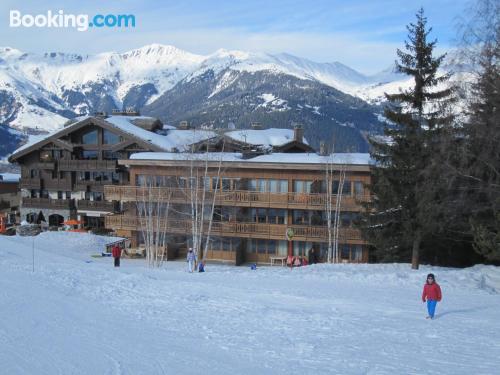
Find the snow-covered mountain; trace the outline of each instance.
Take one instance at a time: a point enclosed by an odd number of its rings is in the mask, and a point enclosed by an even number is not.
[[[100,101],[109,101],[119,107],[126,103],[131,95],[143,94],[147,99],[143,104],[151,103],[157,97],[173,87],[180,80],[189,76],[196,76],[211,68],[216,73],[227,68],[238,71],[254,72],[265,70],[278,73],[289,74],[302,79],[315,80],[347,93],[361,96],[362,88],[381,82],[373,82],[376,77],[368,77],[340,63],[319,63],[287,54],[272,55],[268,54],[221,50],[207,56],[193,54],[171,46],[153,44],[123,53],[107,52],[95,55],[83,55],[52,52],[43,54],[25,53],[9,47],[0,48],[0,90],[7,90],[15,97],[19,107],[26,107],[34,104],[22,99],[27,97],[44,102],[41,107],[51,112],[71,111],[77,114],[86,114],[99,108],[98,102],[87,94],[94,91],[100,95]],[[26,115],[31,112],[33,117],[39,117],[40,124],[35,124],[35,118],[19,117],[16,122],[11,113],[2,111],[0,121],[10,123],[17,127],[32,127],[51,128],[46,119],[40,119],[48,115],[43,111],[33,112],[20,108],[18,113]],[[393,75],[391,82],[399,77]]]
[[[229,93],[241,101],[241,96],[253,96],[245,105],[231,106],[232,110],[247,111],[235,120],[235,116],[219,110],[217,114],[222,121],[239,122],[254,119],[249,112],[257,111],[265,126],[266,120],[262,113],[282,112],[274,122],[292,120],[309,123],[314,122],[312,116],[322,116],[323,127],[330,121],[335,126],[370,128],[377,123],[376,117],[366,116],[361,121],[358,115],[336,117],[335,113],[340,112],[346,114],[350,105],[355,112],[366,103],[378,103],[386,86],[392,88],[408,84],[406,77],[387,71],[374,76],[366,76],[340,63],[319,63],[287,54],[271,54],[221,50],[205,56],[190,53],[172,46],[153,44],[123,53],[107,52],[94,55],[84,55],[53,52],[41,54],[27,53],[8,47],[0,48],[0,123],[16,129],[49,131],[61,127],[66,119],[99,111],[110,111],[115,108],[132,107],[146,113],[150,107],[165,121],[176,121],[182,117],[196,121],[202,113],[205,120],[213,122],[213,118],[206,118],[206,112],[214,108],[214,104],[226,106]],[[191,98],[182,95],[210,76],[212,81],[204,87],[203,96],[197,93]],[[171,103],[178,102],[181,96],[183,100],[181,107],[186,109],[183,114],[176,110],[176,116],[170,116],[166,109]],[[289,86],[286,95],[282,92],[280,84],[296,85],[301,93],[298,97]],[[317,93],[322,90],[333,98],[328,104]],[[376,113],[376,109],[365,107],[367,113]],[[301,119],[301,114],[307,114],[310,118]],[[250,82],[253,77],[262,81]],[[257,90],[253,94],[245,90]],[[352,96],[359,98],[364,102],[357,101]],[[335,102],[343,108],[337,109]],[[283,113],[295,114],[287,117]]]

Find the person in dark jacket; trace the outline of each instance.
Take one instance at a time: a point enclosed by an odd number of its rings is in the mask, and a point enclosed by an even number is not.
[[[308,262],[310,265],[318,263],[318,259],[317,254],[314,248],[313,247],[309,250],[308,257]]]
[[[422,296],[422,301],[427,303],[428,314],[427,319],[432,319],[434,318],[437,302],[441,301],[442,297],[441,289],[439,285],[435,281],[435,277],[433,273],[428,274],[426,283],[424,286]]]
[[[114,266],[116,267],[120,267],[120,259],[122,251],[122,250],[118,245],[114,245],[112,248],[112,255],[114,259]]]

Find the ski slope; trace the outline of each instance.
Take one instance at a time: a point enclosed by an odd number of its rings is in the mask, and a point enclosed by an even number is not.
[[[79,233],[44,233],[35,238],[35,272],[32,272],[32,238],[0,236],[0,363],[4,374],[352,374],[497,374],[500,363],[500,269],[489,266],[478,266],[464,270],[428,267],[412,272],[407,265],[317,265],[291,270],[279,267],[259,267],[255,272],[248,268],[208,264],[206,273],[187,274],[184,262],[169,262],[164,269],[148,269],[142,260],[123,260],[121,269],[113,269],[111,258],[91,258],[111,239]],[[436,320],[425,320],[425,305],[419,300],[426,273],[433,271],[443,290],[444,300],[438,306]]]

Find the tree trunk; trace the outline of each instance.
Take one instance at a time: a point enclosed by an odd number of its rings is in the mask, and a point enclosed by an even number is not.
[[[415,235],[413,242],[412,253],[412,269],[418,270],[419,268],[419,250],[420,246],[421,238],[420,232],[416,232]]]

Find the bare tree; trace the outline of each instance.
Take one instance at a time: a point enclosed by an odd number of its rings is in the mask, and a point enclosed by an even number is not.
[[[334,161],[334,160],[334,153],[328,155],[327,160],[325,163],[325,172],[326,196],[325,205],[327,220],[328,244],[327,263],[340,263],[339,246],[340,222],[340,215],[342,207],[343,188],[345,182],[347,165],[344,163],[340,164],[337,172]],[[335,181],[338,181],[337,191],[333,192],[333,186]],[[338,180],[335,180],[336,174],[338,172]]]
[[[136,204],[139,218],[139,222],[142,236],[144,240],[147,262],[150,267],[160,267],[167,258],[166,234],[168,227],[168,218],[170,207],[171,190],[167,188],[156,187],[154,176],[146,176],[140,184],[140,199]]]
[[[196,258],[205,261],[207,256],[212,228],[216,200],[220,189],[220,179],[224,154],[224,148],[225,142],[222,137],[222,149],[218,154],[210,152],[209,141],[206,144],[206,151],[203,153],[196,153],[194,146],[186,156],[189,161],[189,175],[186,181],[184,188],[189,204],[191,219],[191,239]],[[217,166],[214,173],[209,172],[212,170],[209,166],[212,162],[217,162]],[[215,184],[210,191],[210,179],[215,180]]]

